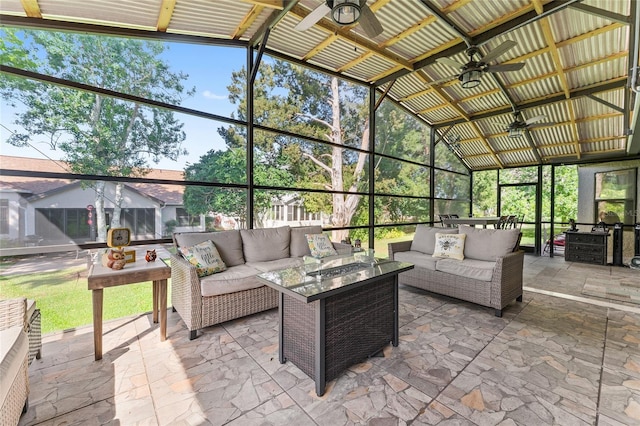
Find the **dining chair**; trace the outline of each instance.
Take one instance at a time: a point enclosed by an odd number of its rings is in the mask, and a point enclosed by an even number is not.
[[[448,225],[444,224],[444,219],[449,219],[450,217],[450,215],[446,214],[438,214],[440,221],[442,227],[451,227],[451,225]]]

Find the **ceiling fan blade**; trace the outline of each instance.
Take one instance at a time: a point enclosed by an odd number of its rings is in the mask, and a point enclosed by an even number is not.
[[[528,125],[527,126],[528,129],[538,128],[542,127],[546,127],[555,125],[557,123],[551,122],[543,122],[541,123],[536,123]]]
[[[437,60],[435,61],[441,64],[446,65],[453,67],[457,69],[461,69],[465,66],[449,58],[445,57],[442,58],[435,59]]]
[[[373,38],[379,35],[383,32],[383,28],[381,24],[378,19],[368,6],[365,4],[361,9],[361,14],[359,22],[367,36]]]
[[[514,63],[512,64],[500,64],[488,66],[484,68],[484,71],[489,72],[502,72],[517,71],[522,69],[525,65],[525,63]]]
[[[426,84],[427,86],[428,87],[445,83],[454,79],[458,78],[458,75],[454,75],[440,79],[432,81]]]
[[[327,14],[331,11],[331,10],[325,2],[311,12],[296,25],[294,29],[298,31],[304,31],[310,28]]]
[[[546,118],[546,115],[537,115],[539,116],[535,116],[526,120],[525,121],[525,122],[527,125],[538,122],[543,119]]]
[[[480,61],[481,62],[487,63],[491,61],[504,53],[515,46],[517,43],[511,40],[507,40],[486,54]]]

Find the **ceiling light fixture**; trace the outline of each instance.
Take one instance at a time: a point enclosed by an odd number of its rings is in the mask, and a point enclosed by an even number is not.
[[[476,68],[469,68],[471,69],[464,70],[461,74],[459,78],[462,83],[462,87],[465,89],[470,89],[476,87],[480,84],[480,79],[481,73],[480,69]]]
[[[508,129],[508,137],[511,138],[518,138],[523,136],[524,130],[525,129],[517,127],[513,127]]]
[[[360,17],[361,13],[360,0],[328,0],[327,4],[331,9],[331,16],[336,23],[340,25],[349,25],[355,23]]]

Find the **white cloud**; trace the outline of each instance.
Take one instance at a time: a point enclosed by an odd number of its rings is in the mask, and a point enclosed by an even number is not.
[[[210,90],[206,90],[203,92],[203,96],[208,99],[221,100],[223,100],[227,98],[227,96],[225,95],[216,95],[216,94],[209,91]]]

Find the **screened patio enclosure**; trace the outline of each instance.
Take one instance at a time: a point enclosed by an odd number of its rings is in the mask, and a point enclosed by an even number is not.
[[[6,1],[0,6],[5,53],[1,67],[3,83],[2,172],[0,228],[4,253],[29,253],[29,246],[100,246],[107,228],[115,223],[132,227],[137,244],[168,240],[172,231],[320,224],[336,239],[356,238],[384,253],[384,240],[410,238],[417,223],[438,224],[440,214],[487,216],[517,215],[524,236],[523,245],[539,255],[548,239],[567,228],[571,218],[586,230],[604,218],[612,224],[616,217],[630,235],[638,218],[638,141],[633,139],[637,58],[636,3],[629,1],[607,2],[502,2],[487,8],[485,1],[453,2],[445,6],[427,1],[366,2],[384,30],[372,38],[362,25],[340,26],[325,17],[304,32],[294,28],[322,1],[220,1],[212,5],[139,2],[136,12],[104,1],[46,3],[32,2],[26,10],[19,1]],[[467,63],[470,45],[474,62],[488,57],[486,67],[525,63],[521,69],[494,73],[481,66],[479,85],[468,89],[450,62]],[[625,257],[633,255],[633,238],[625,238]]]

